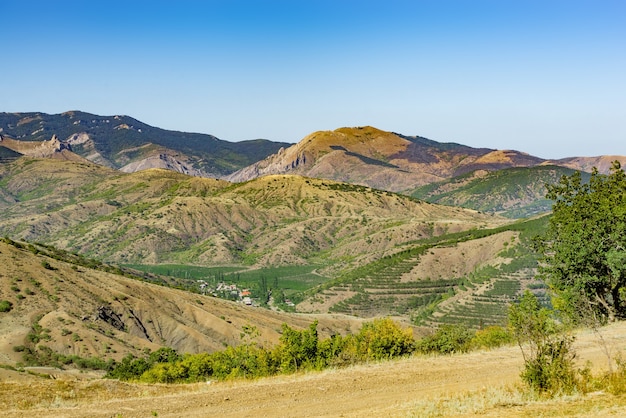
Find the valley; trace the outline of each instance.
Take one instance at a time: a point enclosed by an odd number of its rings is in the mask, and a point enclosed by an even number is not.
[[[506,329],[509,308],[528,290],[544,308],[552,305],[548,287],[537,274],[538,260],[534,239],[547,229],[552,201],[545,199],[546,186],[593,164],[607,172],[606,157],[573,157],[552,162],[511,150],[479,149],[378,130],[370,126],[315,132],[293,145],[260,140],[235,145],[211,136],[160,130],[126,116],[102,117],[78,112],[60,114],[1,114],[0,182],[0,375],[9,394],[33,383],[54,393],[56,384],[76,394],[94,389],[98,397],[83,395],[29,403],[18,397],[0,400],[15,416],[52,407],[66,417],[74,414],[142,416],[157,410],[159,414],[201,416],[208,411],[225,416],[252,413],[289,415],[296,404],[315,411],[315,415],[423,415],[413,399],[480,396],[479,384],[500,388],[499,396],[512,396],[522,362],[517,348],[511,346],[444,358],[421,353],[391,362],[373,361],[360,333],[382,317],[402,326],[415,344],[442,329],[477,331]],[[128,358],[139,359],[163,349],[207,356],[229,350],[242,363],[233,368],[231,378],[247,367],[240,354],[258,348],[274,374],[291,368],[287,335],[295,336],[317,323],[316,335],[337,345],[317,364],[318,370],[249,381],[229,380],[210,385],[160,386],[98,379]],[[516,393],[513,407],[495,403],[471,413],[526,412],[538,407]],[[582,337],[582,353],[597,362],[599,356],[589,337]],[[625,343],[610,330],[617,354]],[[304,395],[320,389],[326,402]],[[259,387],[268,393],[268,400],[259,399]],[[58,382],[42,383],[40,378],[53,376]],[[592,175],[582,172],[583,183]],[[117,393],[115,401],[104,393]]]

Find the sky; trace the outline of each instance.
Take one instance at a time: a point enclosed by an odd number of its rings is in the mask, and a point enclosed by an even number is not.
[[[107,116],[124,114],[164,129],[205,133],[230,141],[261,138],[294,143],[315,131],[369,125],[388,131],[477,147],[517,150],[545,158],[626,154],[626,0],[516,0],[378,0],[283,0],[279,1],[209,0],[44,1],[0,0],[0,40],[2,60],[0,67],[0,111],[59,113],[73,109]]]

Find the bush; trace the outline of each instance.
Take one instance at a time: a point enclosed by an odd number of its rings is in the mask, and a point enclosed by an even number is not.
[[[375,360],[388,359],[409,354],[415,350],[415,343],[412,331],[410,328],[403,329],[395,322],[388,317],[383,319],[377,319],[371,322],[364,323],[360,331],[353,339],[352,344],[356,344],[355,355],[362,360]]]
[[[515,341],[513,334],[505,328],[500,326],[491,326],[477,331],[472,341],[472,346],[479,348],[486,348],[490,349],[499,347],[503,345],[511,343]]]
[[[13,306],[13,305],[10,301],[6,300],[2,300],[1,302],[0,300],[0,312],[8,312],[12,310]]]
[[[417,344],[417,350],[423,353],[437,353],[442,354],[463,353],[469,351],[474,334],[474,331],[467,328],[461,325],[455,324],[446,324],[439,327],[437,331],[433,335],[420,340]]]
[[[578,382],[577,371],[574,367],[574,353],[571,346],[574,338],[563,338],[546,342],[540,346],[538,352],[533,357],[526,360],[521,377],[528,385],[532,389],[537,392],[550,395],[550,396],[563,393],[570,393],[579,387]]]
[[[280,338],[280,344],[276,351],[281,360],[281,368],[284,372],[297,371],[302,367],[313,368],[316,363],[318,347],[317,320],[308,327],[310,328],[300,331],[291,328],[286,324],[282,324],[282,334]]]
[[[565,335],[563,330],[551,315],[552,313],[548,309],[541,307],[535,295],[527,290],[517,304],[511,306],[509,310],[509,323],[521,349],[524,360],[524,369],[521,376],[525,383],[533,390],[549,396],[565,393],[572,393],[580,387],[578,372],[574,367],[574,361],[575,353],[572,348],[573,338]]]
[[[112,368],[106,377],[124,380],[140,380],[144,382],[193,382],[209,379],[254,378],[306,370],[319,370],[332,365],[337,366],[365,361],[372,359],[385,359],[408,354],[414,351],[414,342],[411,329],[403,329],[390,319],[380,319],[364,325],[358,334],[345,337],[335,335],[323,341],[318,340],[317,321],[304,330],[296,330],[283,323],[280,343],[272,349],[266,349],[254,343],[243,344],[236,347],[231,346],[219,352],[180,356],[174,350],[163,348],[141,359],[129,355]],[[241,338],[255,334],[254,330],[245,328]]]

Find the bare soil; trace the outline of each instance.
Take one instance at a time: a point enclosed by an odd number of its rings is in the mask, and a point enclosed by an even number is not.
[[[43,380],[32,377],[17,379],[6,376],[0,384],[0,407],[6,417],[108,417],[185,416],[256,417],[260,416],[305,417],[422,416],[424,411],[417,406],[430,401],[436,406],[446,399],[470,398],[485,393],[491,388],[511,388],[520,384],[519,373],[523,364],[519,347],[509,346],[494,350],[447,356],[417,356],[396,361],[376,363],[344,369],[269,378],[251,381],[211,382],[189,385],[143,385],[104,380],[80,380],[75,376],[58,376],[58,380]],[[541,402],[502,402],[455,414],[464,416],[626,416],[626,402],[624,398],[601,393]],[[601,330],[607,345],[602,345],[595,334],[587,330],[578,335],[576,348],[581,366],[591,360],[595,371],[606,369],[608,362],[603,348],[608,346],[614,359],[626,348],[626,323],[619,323]]]

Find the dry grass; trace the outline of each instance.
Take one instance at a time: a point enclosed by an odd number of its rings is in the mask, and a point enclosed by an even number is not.
[[[508,386],[496,388],[484,388],[480,390],[416,401],[409,416],[422,418],[441,417],[468,417],[472,416],[503,417],[559,417],[570,416],[575,417],[622,416],[626,407],[626,396],[622,395],[616,396],[601,392],[596,392],[589,394],[578,394],[547,399],[539,397],[518,386]]]
[[[135,384],[103,379],[84,381],[63,378],[58,380],[42,379],[30,379],[28,383],[15,381],[11,382],[0,382],[0,410],[24,410],[69,408],[79,406],[83,404],[95,404],[113,400],[142,398],[149,397],[158,397],[197,391],[199,385],[161,385]]]

